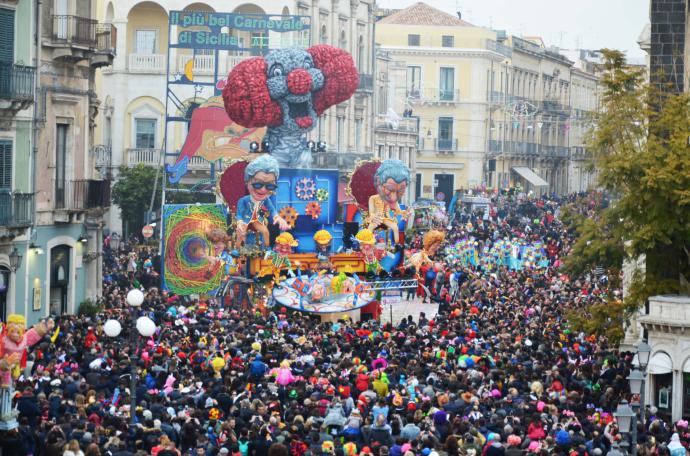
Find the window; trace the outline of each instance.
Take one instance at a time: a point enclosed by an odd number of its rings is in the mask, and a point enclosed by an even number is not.
[[[11,63],[14,61],[14,46],[15,14],[14,10],[4,8],[0,8],[0,61]],[[3,80],[2,85],[6,84]]]
[[[438,133],[437,148],[440,150],[452,150],[453,130],[453,119],[449,117],[439,117],[438,129]]]
[[[450,35],[443,35],[442,38],[442,47],[447,47],[451,48],[454,47],[454,36]]]
[[[364,38],[360,34],[358,44],[358,50],[357,67],[362,73],[365,68],[365,53]]]
[[[66,124],[56,124],[56,134],[55,167],[55,208],[64,208],[66,201],[66,171],[68,127],[70,127]]]
[[[415,186],[415,200],[419,199],[421,197],[422,181],[422,174],[420,173],[416,173]]]
[[[156,119],[135,119],[135,147],[138,149],[154,149],[155,147],[156,126],[157,122]]]
[[[339,47],[342,49],[346,49],[347,47],[347,41],[346,34],[345,30],[342,30],[340,34]]]
[[[0,143],[0,190],[5,191],[10,191],[12,188],[12,142],[7,140],[2,140]]]
[[[454,101],[454,68],[440,68],[440,85],[439,96],[440,100],[445,101]]]
[[[156,54],[158,49],[157,44],[157,35],[155,30],[136,30],[135,39],[135,54],[142,55],[149,55]]]
[[[363,122],[362,119],[356,119],[355,122],[355,149],[356,153],[361,153],[363,152],[362,147],[362,138],[363,134],[362,127]]]
[[[413,98],[419,98],[421,95],[421,66],[407,66],[407,96]]]
[[[340,153],[343,151],[344,117],[337,117],[336,124],[336,134],[337,152]]]
[[[416,34],[408,34],[408,46],[420,46],[420,35]]]
[[[324,24],[321,28],[320,37],[319,39],[321,44],[328,44],[328,39],[327,30],[325,25]]]

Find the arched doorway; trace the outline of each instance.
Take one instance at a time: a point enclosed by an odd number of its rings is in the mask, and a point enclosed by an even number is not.
[[[10,276],[11,272],[10,269],[5,266],[0,266],[0,321],[4,322],[7,321],[7,299],[10,283]]]
[[[49,298],[51,315],[62,315],[67,313],[68,309],[68,293],[70,282],[70,263],[71,247],[67,245],[59,245],[52,248],[50,252],[50,272],[51,276],[50,281],[50,293]]]

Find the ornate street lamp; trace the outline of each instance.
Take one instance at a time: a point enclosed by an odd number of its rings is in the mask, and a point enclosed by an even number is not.
[[[641,371],[637,369],[633,369],[630,373],[627,379],[629,383],[630,390],[633,395],[640,395],[642,390],[642,386],[645,378]]]
[[[110,238],[110,245],[111,249],[118,253],[120,245],[121,240],[120,236],[116,233],[112,233],[111,237]]]
[[[19,252],[15,246],[9,255],[9,259],[10,267],[13,272],[16,272],[19,268],[21,266],[22,256]]]
[[[136,418],[136,399],[137,377],[137,370],[138,358],[136,352],[138,344],[137,333],[143,337],[150,337],[156,332],[156,324],[149,318],[144,316],[137,318],[137,309],[144,303],[144,295],[142,291],[136,288],[129,291],[126,298],[127,303],[132,309],[132,342],[131,346],[133,351],[131,356],[130,387],[130,421],[134,426]]]
[[[642,371],[645,371],[648,365],[652,348],[650,345],[643,341],[637,347],[637,352],[639,365]]]

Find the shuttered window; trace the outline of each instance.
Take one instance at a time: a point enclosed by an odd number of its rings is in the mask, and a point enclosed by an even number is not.
[[[12,141],[0,140],[0,190],[10,191],[12,187]]]
[[[14,55],[15,11],[7,8],[0,8],[0,61],[5,62],[14,62]]]

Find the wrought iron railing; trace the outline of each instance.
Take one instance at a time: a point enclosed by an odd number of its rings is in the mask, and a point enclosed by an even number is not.
[[[34,195],[27,193],[13,193],[9,191],[0,190],[0,226],[6,226],[15,227],[28,226],[32,224],[34,219]]]
[[[96,47],[97,43],[97,27],[98,23],[95,19],[71,15],[53,15],[53,31],[52,36],[54,41],[59,42],[63,42],[91,47]]]
[[[33,100],[34,94],[34,87],[36,68],[34,67],[15,64],[8,62],[4,62],[0,61],[0,99],[19,100],[25,100],[23,101]]]

